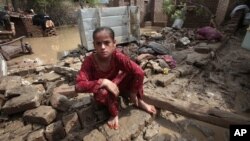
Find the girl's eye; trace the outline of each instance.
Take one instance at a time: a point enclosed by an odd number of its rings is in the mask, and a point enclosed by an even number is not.
[[[106,45],[109,45],[110,43],[110,41],[104,41],[105,46]]]
[[[103,42],[96,42],[96,43],[97,46],[101,46],[103,44],[107,46],[112,42],[108,41],[105,41]]]

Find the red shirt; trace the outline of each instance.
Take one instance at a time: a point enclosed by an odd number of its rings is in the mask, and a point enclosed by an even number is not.
[[[142,90],[144,74],[143,70],[134,62],[128,57],[120,52],[118,51],[114,51],[112,55],[110,67],[109,67],[108,71],[101,71],[94,58],[94,56],[92,53],[90,56],[86,57],[76,78],[76,91],[81,92],[86,92],[97,93],[100,88],[101,81],[99,80],[105,78],[113,81],[114,83],[119,84],[121,80],[124,78],[120,75],[118,75],[120,70],[121,71],[126,74],[126,77],[133,78],[128,81],[127,80],[124,84],[123,82],[121,87],[128,89],[133,92],[134,92],[138,91],[139,95],[142,95],[143,91]]]

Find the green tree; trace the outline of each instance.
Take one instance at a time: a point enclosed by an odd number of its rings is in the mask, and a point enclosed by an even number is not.
[[[199,3],[195,2],[194,2],[191,0],[177,0],[180,2],[176,3],[176,0],[164,0],[163,2],[163,6],[162,6],[164,13],[166,13],[172,20],[178,18],[185,20],[186,17],[185,17],[187,10],[187,9],[192,7],[197,15],[204,14],[213,15],[213,14],[210,9],[202,4],[203,0],[200,0]]]

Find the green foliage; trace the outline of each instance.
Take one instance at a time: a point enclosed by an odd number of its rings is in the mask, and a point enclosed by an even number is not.
[[[173,13],[175,10],[175,6],[172,0],[164,0],[163,3],[163,11],[168,15],[174,14]]]
[[[170,16],[171,19],[174,19],[179,18],[184,20],[185,18],[186,8],[187,10],[185,0],[181,0],[180,3],[180,5],[176,5],[173,0],[164,0],[163,3],[163,11],[169,16]]]
[[[99,0],[86,0],[86,1],[89,5],[91,7],[95,7],[99,2]]]
[[[210,10],[205,6],[201,4],[202,2],[203,4],[204,0],[200,0],[195,2],[192,2],[192,0],[179,0],[179,3],[175,3],[174,4],[175,0],[164,0],[163,3],[163,7],[162,7],[164,12],[173,20],[177,18],[179,18],[185,20],[185,16],[188,8],[187,4],[190,4],[195,6],[196,7],[194,11],[195,11],[196,15],[201,15],[208,16],[205,14],[212,14]]]

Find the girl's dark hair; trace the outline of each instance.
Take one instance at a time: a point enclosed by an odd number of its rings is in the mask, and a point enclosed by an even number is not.
[[[108,32],[112,39],[114,40],[114,35],[115,37],[114,33],[113,29],[112,29],[109,27],[99,27],[95,29],[93,33],[93,41],[95,38],[96,34],[104,30]]]

